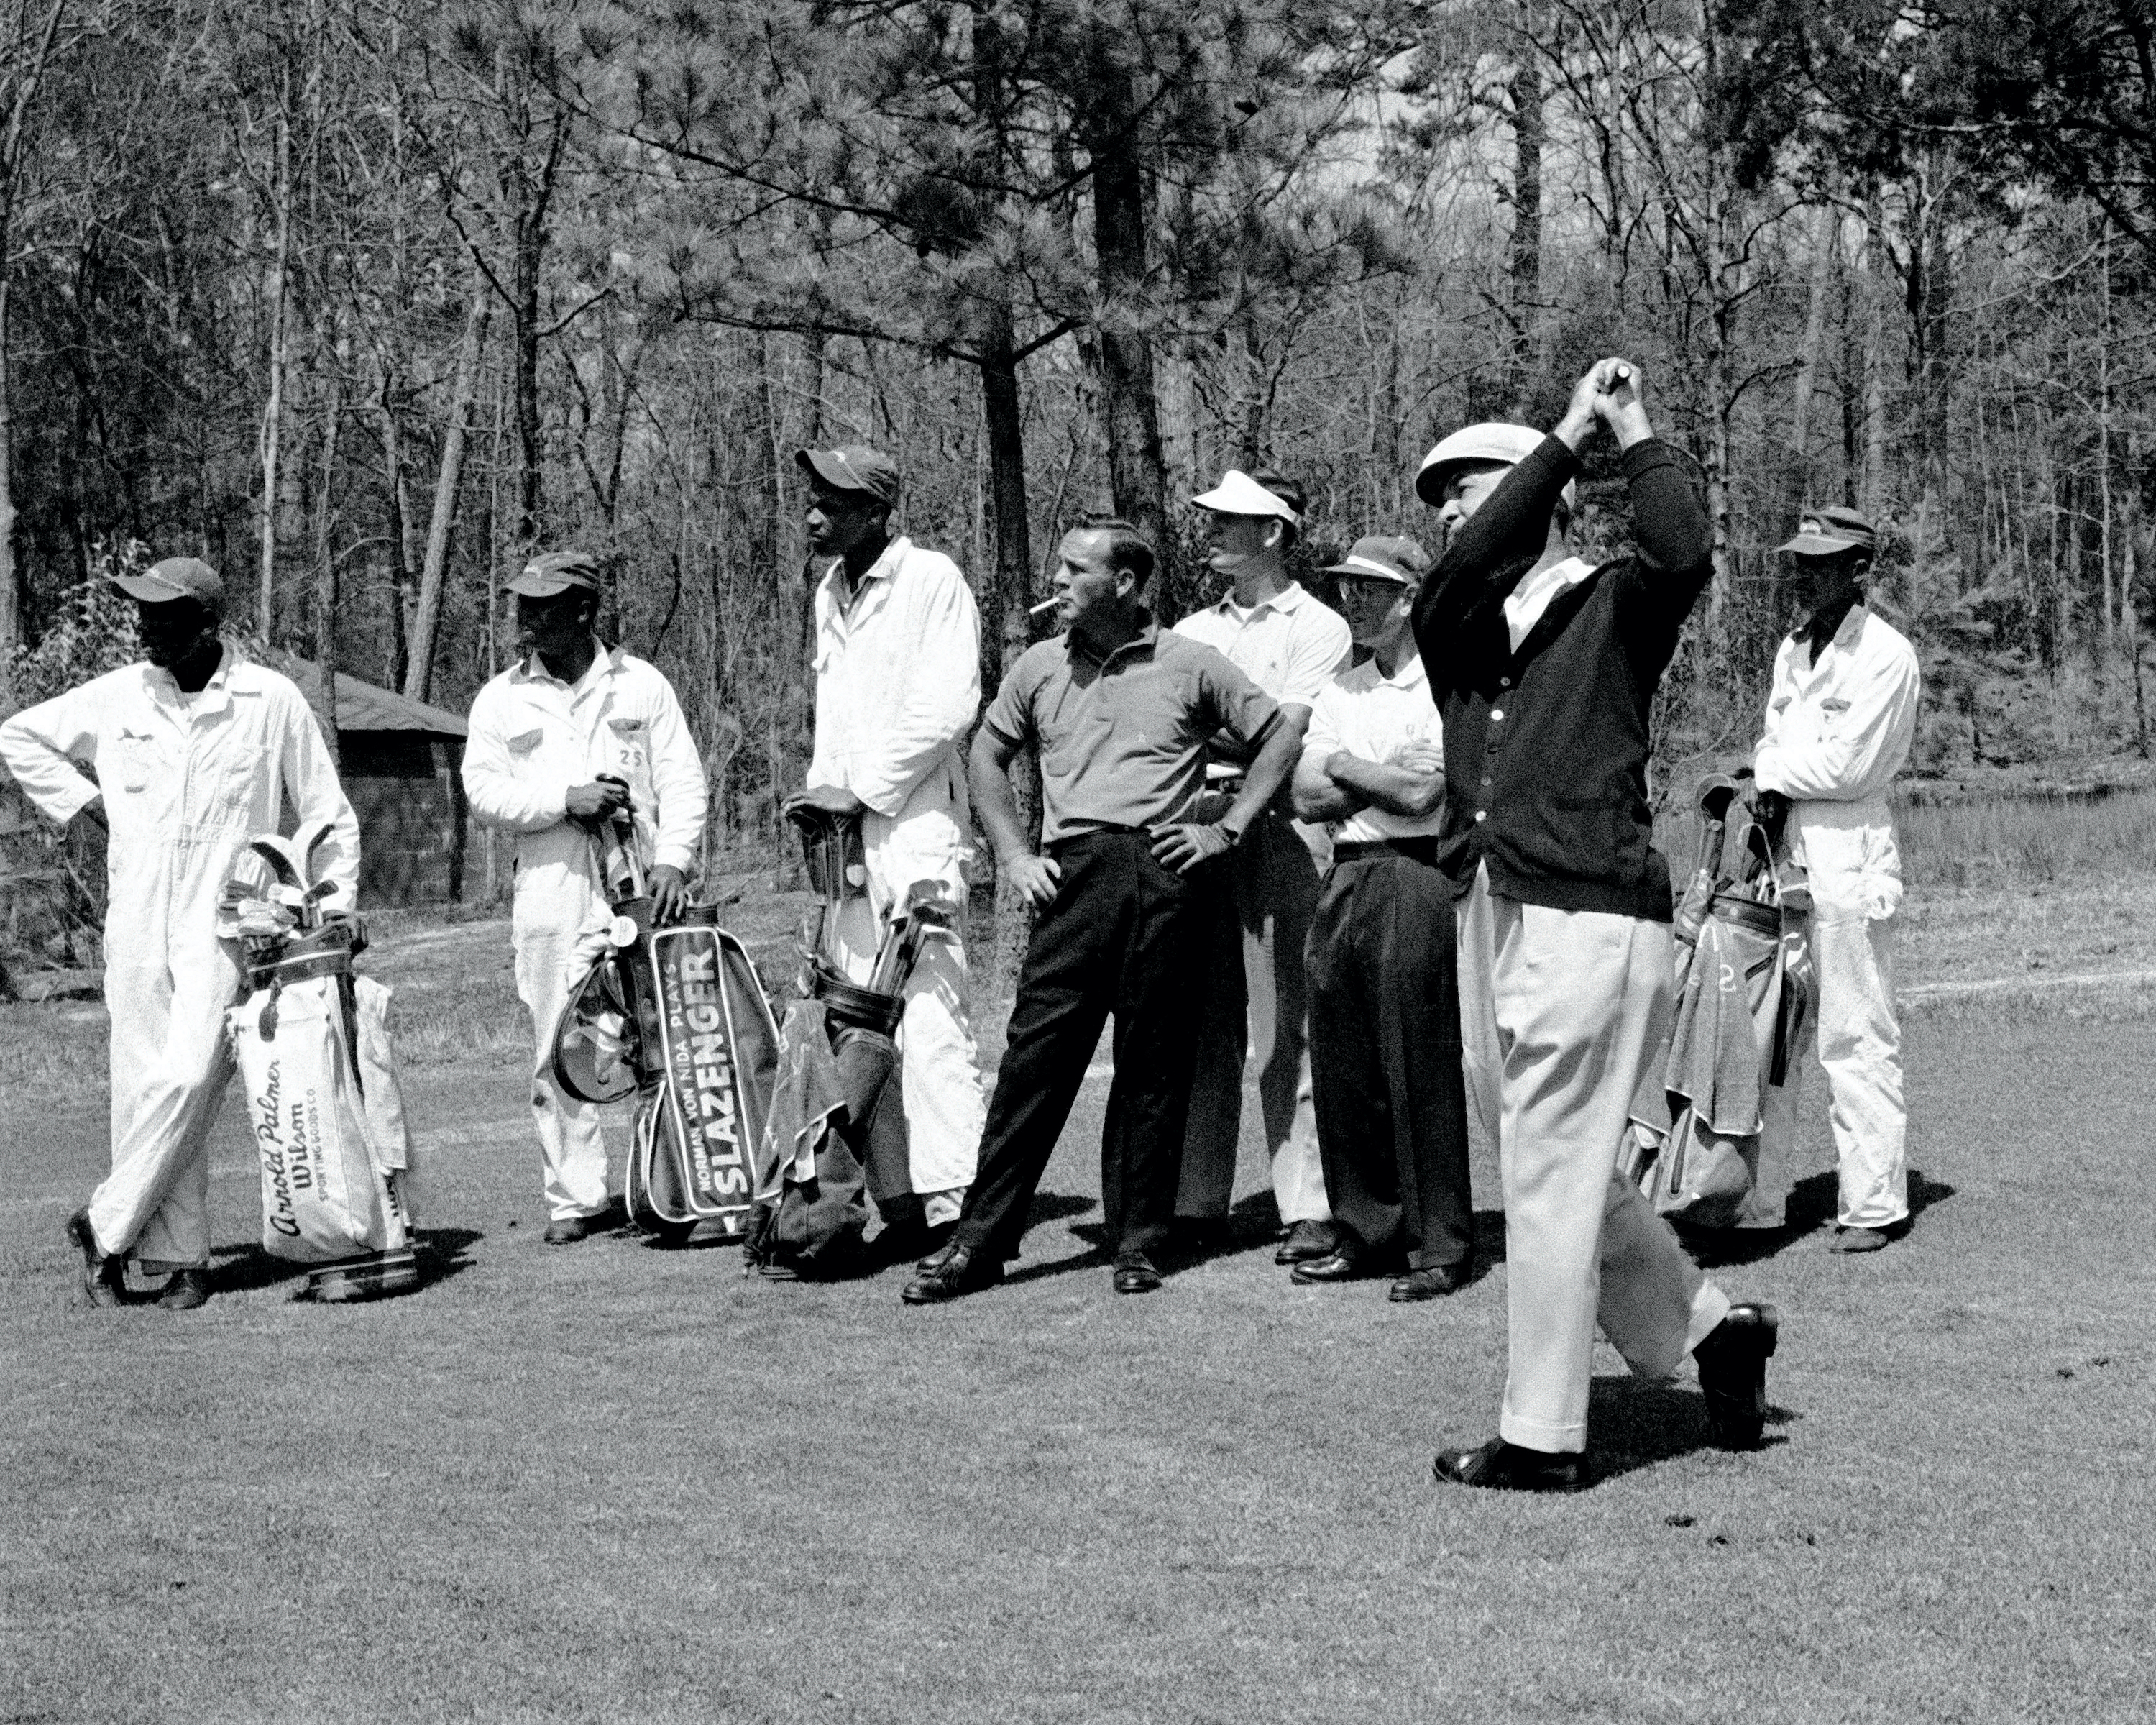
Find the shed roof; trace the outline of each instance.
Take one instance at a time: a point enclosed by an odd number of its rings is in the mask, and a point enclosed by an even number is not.
[[[339,672],[336,679],[337,730],[341,734],[348,732],[403,732],[461,737],[467,736],[467,721],[455,714]],[[319,711],[320,669],[315,663],[290,656],[283,666]]]

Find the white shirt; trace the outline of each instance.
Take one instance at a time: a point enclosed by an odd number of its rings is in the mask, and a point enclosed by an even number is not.
[[[1373,764],[1391,764],[1400,751],[1414,742],[1442,747],[1442,726],[1419,655],[1411,655],[1394,677],[1383,676],[1374,658],[1347,671],[1317,695],[1303,745],[1304,760],[1342,752]],[[1444,824],[1442,804],[1424,817],[1409,819],[1371,806],[1329,826],[1335,844],[1378,842],[1394,839],[1436,835]]]
[[[918,814],[943,816],[963,834],[971,829],[961,745],[980,707],[980,625],[975,598],[953,560],[899,536],[858,583],[850,604],[844,603],[836,567],[815,590],[815,743],[807,783],[849,789],[874,813],[902,823]]]
[[[1570,557],[1524,576],[1502,603],[1507,622],[1511,649],[1516,654],[1552,602],[1562,593],[1592,575],[1598,566],[1579,557]]]
[[[1229,595],[1213,605],[1188,615],[1173,625],[1175,632],[1217,649],[1279,705],[1312,706],[1320,692],[1352,663],[1352,633],[1344,619],[1291,582],[1281,592],[1246,609]]]
[[[327,824],[332,834],[315,856],[314,876],[336,883],[326,908],[352,908],[359,865],[358,824],[338,781],[318,724],[300,691],[287,677],[244,659],[227,646],[218,670],[198,696],[183,696],[170,672],[144,662],[111,671],[0,724],[0,754],[30,800],[49,819],[64,824],[101,793],[110,828],[108,947],[214,941],[216,899],[228,876],[264,885],[267,869],[243,849],[249,838],[280,832],[282,803],[289,798],[303,833]],[[94,783],[78,762],[97,773]]]
[[[640,855],[648,867],[668,865],[689,872],[701,845],[707,798],[701,762],[671,685],[654,667],[618,648],[601,648],[574,686],[546,672],[536,655],[499,674],[480,691],[471,709],[462,775],[472,811],[480,820],[516,833],[520,896],[535,872],[563,864],[582,875],[591,853],[588,829],[567,819],[566,794],[570,788],[609,773],[628,782]]]
[[[1763,735],[1754,752],[1754,773],[1759,788],[1779,792],[1794,801],[1856,801],[1880,797],[1905,762],[1913,738],[1922,684],[1917,658],[1907,639],[1861,603],[1852,608],[1813,664],[1810,641],[1794,634],[1783,640],[1776,658]]]

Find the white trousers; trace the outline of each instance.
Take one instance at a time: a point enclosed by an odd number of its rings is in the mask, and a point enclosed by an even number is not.
[[[208,1142],[233,1067],[224,1014],[240,995],[244,980],[235,946],[212,939],[199,942],[186,956],[131,953],[120,942],[109,947],[104,990],[110,1019],[110,1172],[92,1196],[89,1216],[99,1245],[108,1254],[131,1254],[151,1272],[208,1265]]]
[[[1892,918],[1869,916],[1865,909],[1816,897],[1810,943],[1818,978],[1816,1011],[1792,1055],[1788,1083],[1781,1091],[1768,1091],[1769,1132],[1780,1126],[1780,1142],[1790,1142],[1804,1068],[1815,1045],[1830,1084],[1831,1126],[1839,1168],[1838,1221],[1842,1226],[1884,1229],[1907,1217],[1906,1127],[1899,1032],[1892,987]],[[1787,1196],[1788,1173],[1778,1169],[1779,1197]]]
[[[568,970],[579,931],[604,906],[588,884],[579,879],[521,882],[514,916],[515,973],[518,993],[532,1017],[536,1049],[531,1086],[531,1107],[540,1144],[544,1193],[552,1220],[598,1214],[608,1206],[607,1154],[597,1106],[574,1101],[561,1094],[551,1074],[551,1054],[554,1029],[573,980]]]
[[[1331,1218],[1318,1142],[1307,1025],[1308,1002],[1305,949],[1323,876],[1296,823],[1270,809],[1260,814],[1229,857],[1212,865],[1204,1005],[1183,1142],[1176,1209],[1178,1217],[1212,1220],[1229,1214],[1239,1158],[1245,1061],[1255,1066],[1261,1117],[1278,1214],[1286,1224]]]
[[[926,1214],[932,1225],[955,1217],[955,1199],[973,1182],[987,1111],[970,1019],[968,970],[962,931],[954,930],[951,938],[927,942],[904,992],[905,1012],[896,1036],[913,1192],[937,1199]],[[868,812],[861,822],[869,892],[866,899],[846,901],[828,942],[854,983],[868,982],[889,916],[902,911],[913,886],[931,880],[961,907],[967,902],[966,870],[971,839],[952,810],[938,803],[894,818]]]
[[[1672,1009],[1672,952],[1668,926],[1615,915],[1556,911],[1496,896],[1480,870],[1459,916],[1458,941],[1464,1068],[1470,1108],[1499,1146],[1507,1244],[1508,1374],[1499,1430],[1506,1441],[1551,1453],[1584,1449],[1594,1336],[1597,1323],[1635,1374],[1667,1377],[1729,1312],[1727,1296],[1701,1273],[1617,1162],[1638,1080],[1666,1031]]]

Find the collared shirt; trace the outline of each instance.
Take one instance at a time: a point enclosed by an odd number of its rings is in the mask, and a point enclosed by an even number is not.
[[[547,673],[536,655],[500,673],[480,691],[471,709],[462,774],[472,810],[479,820],[516,833],[521,891],[525,870],[553,862],[583,866],[591,850],[588,831],[567,819],[566,793],[607,773],[628,782],[640,854],[647,865],[690,870],[701,840],[707,797],[701,759],[672,687],[654,667],[619,648],[602,648],[573,686]]]
[[[849,789],[875,814],[901,819],[911,810],[935,808],[947,811],[962,831],[970,824],[962,754],[963,740],[980,707],[980,623],[973,593],[954,561],[901,536],[891,541],[845,600],[839,567],[828,573],[815,592],[815,745],[807,783]]]
[[[1173,626],[1174,632],[1216,649],[1277,704],[1312,706],[1320,692],[1353,663],[1352,632],[1343,618],[1291,581],[1279,593],[1245,609],[1229,594],[1214,604],[1183,618]]]
[[[64,824],[101,793],[110,828],[108,928],[116,942],[214,940],[216,898],[228,875],[262,884],[267,871],[244,849],[249,838],[280,832],[282,805],[289,798],[304,833],[327,824],[331,836],[316,854],[315,876],[336,883],[327,908],[352,907],[360,863],[358,824],[340,784],[319,726],[302,693],[287,677],[241,657],[228,645],[207,686],[194,696],[183,696],[170,671],[143,662],[115,670],[14,716],[0,726],[0,754],[28,798],[48,818]]]
[[[1921,691],[1919,661],[1908,640],[1862,604],[1852,607],[1814,664],[1809,640],[1800,632],[1784,639],[1777,653],[1763,735],[1754,752],[1754,774],[1759,788],[1779,792],[1794,801],[1856,801],[1880,797],[1905,762],[1913,739]]]
[[[1596,565],[1583,558],[1569,557],[1525,576],[1502,603],[1511,648],[1516,654],[1553,602],[1563,593],[1594,574]]]
[[[1278,721],[1278,705],[1218,652],[1174,631],[1162,631],[1148,617],[1138,635],[1099,661],[1069,634],[1031,646],[1006,675],[983,721],[1008,747],[1035,746],[1042,761],[1044,845],[1091,829],[1147,827],[1187,818],[1204,788],[1206,743],[1214,732],[1224,729],[1255,751]]]
[[[1317,696],[1303,744],[1303,758],[1324,757],[1339,751],[1373,764],[1390,764],[1401,750],[1417,742],[1442,747],[1441,724],[1419,653],[1411,655],[1394,677],[1383,676],[1374,658],[1347,671]],[[1424,817],[1409,819],[1369,805],[1329,827],[1334,843],[1370,843],[1409,837],[1434,836],[1442,829],[1444,816],[1442,804]]]

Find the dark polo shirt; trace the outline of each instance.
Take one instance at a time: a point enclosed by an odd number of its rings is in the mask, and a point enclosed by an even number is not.
[[[1081,639],[1068,634],[1032,646],[1007,675],[982,722],[1008,747],[1037,748],[1043,773],[1044,846],[1092,829],[1145,828],[1186,818],[1204,788],[1207,742],[1224,728],[1255,749],[1278,721],[1278,706],[1217,650],[1158,626],[1149,616],[1141,634],[1103,660],[1094,659]]]
[[[1621,457],[1634,516],[1635,549],[1558,594],[1516,652],[1511,645],[1502,602],[1544,551],[1547,525],[1561,489],[1579,467],[1563,442],[1550,437],[1514,469],[1456,535],[1417,596],[1414,629],[1443,720],[1447,816],[1438,860],[1463,896],[1485,865],[1493,891],[1525,903],[1667,922],[1672,914],[1668,864],[1652,847],[1646,774],[1650,705],[1686,616],[1712,575],[1711,526],[1681,459],[1659,439],[1636,444]]]

